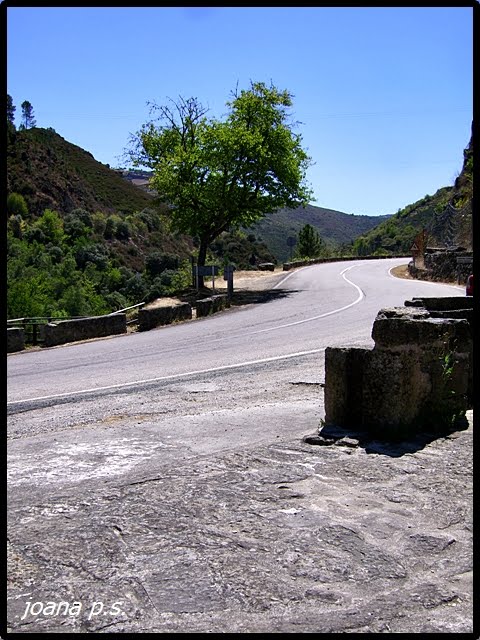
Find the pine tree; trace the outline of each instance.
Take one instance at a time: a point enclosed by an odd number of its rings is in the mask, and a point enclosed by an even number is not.
[[[34,117],[32,104],[26,100],[21,104],[22,110],[22,124],[20,128],[24,129],[28,129],[36,126],[36,121]]]
[[[7,95],[7,120],[10,124],[14,125],[14,113],[16,109],[16,108],[13,103],[12,97],[8,94]]]
[[[318,233],[308,222],[299,232],[296,253],[300,258],[314,258],[319,256],[323,248],[323,242]]]

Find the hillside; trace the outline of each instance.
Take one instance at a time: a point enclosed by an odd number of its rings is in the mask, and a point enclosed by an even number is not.
[[[148,172],[141,171],[112,169],[94,159],[92,154],[67,141],[52,129],[33,128],[19,131],[9,130],[7,149],[7,193],[17,193],[25,197],[30,217],[35,218],[41,216],[46,209],[54,210],[64,217],[80,207],[90,214],[104,214],[104,223],[112,215],[118,227],[119,220],[129,225],[130,231],[125,234],[112,234],[111,238],[94,237],[97,242],[108,241],[108,247],[120,264],[141,272],[145,266],[145,260],[153,250],[174,253],[181,259],[189,257],[195,248],[193,238],[170,231],[168,208],[157,203],[154,196],[148,189]],[[216,244],[221,256],[232,254],[239,267],[246,268],[253,253],[265,261],[275,260],[267,247],[250,236],[233,237],[225,233]]]
[[[67,141],[52,129],[33,128],[14,132],[8,140],[7,149],[7,193],[15,192],[24,195],[31,214],[40,215],[47,208],[66,213],[77,207],[82,207],[92,212],[99,211],[107,214],[117,212],[128,214],[152,205],[153,196],[145,191],[136,188],[107,166],[95,160],[90,153]]]
[[[171,227],[168,207],[157,203],[152,193],[126,180],[118,172],[96,161],[90,153],[68,142],[51,129],[32,128],[18,131],[9,125],[7,134],[7,317],[60,317],[103,314],[145,301],[149,301],[189,287],[192,282],[190,257],[196,252],[196,239],[176,232]],[[233,261],[238,268],[248,268],[253,260],[270,262],[275,259],[266,247],[250,234],[232,232],[221,236],[214,245],[215,253],[208,256],[210,262]]]
[[[308,204],[305,208],[299,207],[292,209],[283,208],[268,216],[253,228],[253,232],[261,237],[280,262],[288,260],[290,256],[290,250],[286,243],[288,237],[297,235],[301,228],[306,224],[310,224],[319,234],[326,244],[332,247],[351,243],[356,237],[369,231],[391,216],[372,216],[348,214]]]

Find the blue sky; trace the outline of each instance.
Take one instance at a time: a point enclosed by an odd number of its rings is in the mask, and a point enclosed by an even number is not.
[[[163,104],[169,99],[196,97],[216,117],[222,117],[235,86],[247,89],[252,81],[273,82],[279,89],[287,89],[294,95],[292,114],[313,163],[307,178],[315,194],[315,205],[353,214],[377,215],[393,213],[441,187],[451,185],[462,166],[463,150],[470,140],[473,104],[473,7],[437,7],[11,7],[7,8],[7,90],[16,106],[16,125],[21,121],[21,102],[31,101],[38,127],[52,127],[64,138],[90,152],[98,160],[113,167],[126,166],[122,156],[130,138],[149,118],[148,100]]]

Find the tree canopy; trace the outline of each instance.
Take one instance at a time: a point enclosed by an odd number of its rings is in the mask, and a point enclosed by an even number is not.
[[[312,195],[305,181],[306,172],[311,160],[302,147],[301,136],[293,132],[293,125],[289,120],[289,109],[292,105],[292,95],[286,90],[281,91],[272,85],[268,87],[262,82],[251,82],[250,89],[232,92],[232,98],[227,104],[228,112],[224,120],[206,117],[207,111],[196,98],[181,98],[166,105],[151,104],[151,112],[159,116],[143,125],[140,131],[133,136],[129,155],[135,166],[146,166],[153,170],[151,184],[162,201],[170,205],[172,222],[178,231],[199,237],[198,265],[204,265],[209,244],[224,231],[240,227],[249,227],[267,214],[283,207],[294,207],[308,202]]]

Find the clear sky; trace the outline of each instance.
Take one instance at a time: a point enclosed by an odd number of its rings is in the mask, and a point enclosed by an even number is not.
[[[251,81],[262,81],[293,93],[292,114],[305,146],[314,163],[307,176],[316,198],[311,204],[348,213],[371,215],[391,214],[444,186],[452,185],[463,164],[463,151],[471,137],[473,92],[473,7],[459,7],[67,7],[7,7],[7,90],[16,106],[16,126],[21,125],[21,102],[31,101],[38,127],[52,127],[64,138],[90,152],[96,159],[113,167],[127,166],[122,156],[131,135],[149,119],[148,100],[162,104],[171,99],[195,97],[210,110],[208,115],[221,117],[235,87],[248,89]]]

